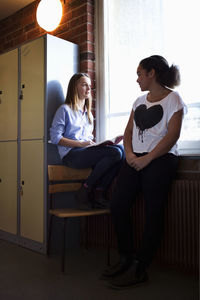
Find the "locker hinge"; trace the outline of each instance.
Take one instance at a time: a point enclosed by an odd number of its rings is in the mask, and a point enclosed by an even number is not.
[[[1,96],[3,92],[1,91],[3,90],[0,90],[0,94]],[[2,102],[1,97],[0,99],[0,105]]]

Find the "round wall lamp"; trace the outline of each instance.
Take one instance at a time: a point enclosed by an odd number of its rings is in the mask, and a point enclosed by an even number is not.
[[[40,27],[49,32],[55,30],[59,24],[61,20],[62,16],[62,5],[60,1],[61,0],[41,0],[37,8],[36,16],[37,20],[38,23]]]

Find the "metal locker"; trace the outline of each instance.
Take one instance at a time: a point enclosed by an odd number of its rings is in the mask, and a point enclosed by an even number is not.
[[[20,188],[21,192],[20,203],[20,236],[39,242],[43,243],[44,239],[44,163],[44,159],[43,155],[44,151],[44,142],[40,140],[33,141],[21,141],[21,165]]]
[[[44,80],[45,75],[44,62],[45,58],[44,51],[44,39],[38,39],[21,47],[20,55],[21,61],[21,100],[21,139],[28,139],[43,138],[44,134],[44,87],[45,89]]]
[[[57,108],[65,101],[65,96],[69,80],[74,73],[78,71],[78,46],[72,43],[50,35],[46,34],[19,47],[7,53],[0,55],[0,237],[36,251],[46,253],[47,229],[47,167],[48,163],[61,163],[56,146],[48,144],[49,134],[49,130],[52,120]]]
[[[16,140],[18,127],[17,127],[18,99],[18,50],[16,49],[7,53],[0,55],[0,141],[12,140]]]
[[[0,145],[0,230],[13,234],[17,235],[17,142],[1,142]]]

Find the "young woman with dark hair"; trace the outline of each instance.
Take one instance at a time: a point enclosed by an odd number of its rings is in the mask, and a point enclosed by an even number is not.
[[[145,282],[148,278],[146,270],[151,263],[159,246],[164,227],[164,211],[168,196],[168,191],[177,167],[178,162],[177,141],[180,134],[184,108],[185,106],[180,96],[177,92],[171,89],[180,82],[180,76],[178,67],[173,65],[169,66],[167,62],[162,56],[156,55],[144,59],[140,62],[137,71],[137,81],[140,87],[141,91],[148,91],[136,99],[133,105],[129,120],[124,133],[124,144],[126,159],[120,171],[111,203],[111,213],[118,243],[118,250],[120,257],[119,263],[105,270],[102,275],[104,279],[109,279],[110,286],[116,289],[120,289],[139,284]],[[145,226],[140,247],[137,253],[133,254],[134,249],[133,240],[133,231],[130,210],[134,202],[138,192],[142,192],[144,197],[145,213]]]

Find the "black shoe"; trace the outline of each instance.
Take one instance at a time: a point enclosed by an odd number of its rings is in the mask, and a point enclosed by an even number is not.
[[[115,277],[121,274],[125,271],[130,267],[130,262],[125,259],[121,259],[118,263],[104,270],[101,275],[101,279],[110,279]]]
[[[113,279],[110,283],[109,287],[113,289],[123,289],[131,287],[135,287],[139,285],[148,281],[148,276],[146,272],[147,271],[145,271],[138,273],[139,265],[139,261],[135,260],[134,260],[130,267],[120,275]]]
[[[100,209],[105,209],[109,208],[109,203],[107,199],[106,198],[106,192],[101,190],[95,190],[94,193],[94,195],[93,208]]]
[[[76,193],[77,204],[77,208],[83,210],[87,210],[92,209],[91,196],[91,191],[90,189],[85,187],[82,184],[82,186]]]

